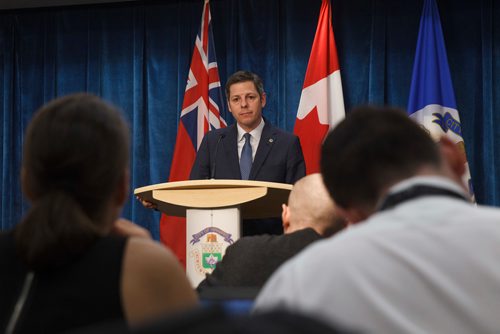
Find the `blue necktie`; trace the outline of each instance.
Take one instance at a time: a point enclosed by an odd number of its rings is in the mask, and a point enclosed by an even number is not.
[[[248,180],[249,178],[250,171],[252,166],[252,148],[250,144],[250,133],[246,133],[244,134],[245,142],[241,152],[240,163],[240,169],[242,180]]]

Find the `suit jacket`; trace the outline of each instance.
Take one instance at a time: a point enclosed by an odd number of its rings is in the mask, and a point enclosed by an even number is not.
[[[249,179],[254,180],[285,183],[293,184],[305,175],[305,164],[299,140],[297,136],[274,127],[267,120],[263,129],[258,148],[250,172]],[[228,127],[210,131],[204,136],[191,171],[190,179],[241,179],[237,145],[237,139],[238,133],[236,123]]]
[[[207,275],[206,279],[199,284],[198,289],[199,292],[208,287],[215,286],[240,287],[257,287],[261,288],[266,281],[279,266],[311,243],[322,237],[314,230],[310,228],[306,228],[292,233],[280,235],[263,235],[244,237],[238,240],[227,248],[224,256],[218,264],[212,274]]]

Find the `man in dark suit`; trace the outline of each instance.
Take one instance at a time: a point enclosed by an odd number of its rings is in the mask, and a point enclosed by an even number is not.
[[[337,214],[334,204],[327,192],[320,174],[311,174],[299,180],[294,186],[289,196],[288,205],[283,204],[282,216],[284,235],[264,235],[243,237],[228,247],[222,261],[217,264],[215,270],[202,281],[198,287],[198,291],[203,294],[210,287],[222,286],[227,287],[251,287],[260,288],[277,268],[284,262],[313,242],[322,238],[330,236],[345,227],[346,223],[344,219]]]
[[[233,74],[226,83],[226,91],[228,107],[236,121],[236,124],[209,132],[205,135],[198,151],[197,156],[191,171],[190,179],[243,179],[287,183],[292,184],[305,175],[305,166],[302,151],[298,137],[274,127],[262,117],[262,110],[266,104],[266,94],[264,90],[262,80],[256,74],[246,71],[240,71]]]
[[[297,136],[274,127],[262,117],[262,110],[266,104],[266,94],[264,90],[262,81],[258,75],[247,71],[240,71],[233,74],[228,80],[225,87],[227,98],[228,107],[237,123],[228,127],[210,131],[205,135],[199,148],[190,175],[190,180],[203,179],[236,179],[266,181],[293,184],[305,175],[305,164],[299,140]],[[282,234],[281,220],[273,219],[245,220],[242,225],[242,235],[248,235],[265,233]],[[155,208],[153,204],[142,199],[138,198],[146,208]]]
[[[232,179],[253,180],[286,183],[292,184],[305,175],[305,164],[299,140],[297,136],[274,127],[262,117],[262,110],[266,104],[266,96],[261,78],[252,72],[244,71],[237,71],[227,80],[225,88],[228,107],[237,123],[228,127],[210,131],[204,136],[191,171],[190,179]],[[242,235],[249,235],[266,233],[277,234],[282,234],[281,220],[277,219],[245,220],[242,225]]]

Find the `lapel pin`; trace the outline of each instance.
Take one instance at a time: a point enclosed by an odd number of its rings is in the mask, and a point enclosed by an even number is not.
[[[273,138],[269,138],[268,142],[269,140],[269,143],[273,143],[274,139],[273,141]]]

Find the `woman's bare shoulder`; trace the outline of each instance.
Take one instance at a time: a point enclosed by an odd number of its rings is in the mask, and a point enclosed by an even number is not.
[[[197,297],[189,282],[181,265],[171,251],[164,246],[150,239],[141,237],[130,237],[127,244],[124,259],[122,275],[122,301],[126,316],[130,324],[137,324],[154,318],[163,316],[169,313],[197,306]]]

